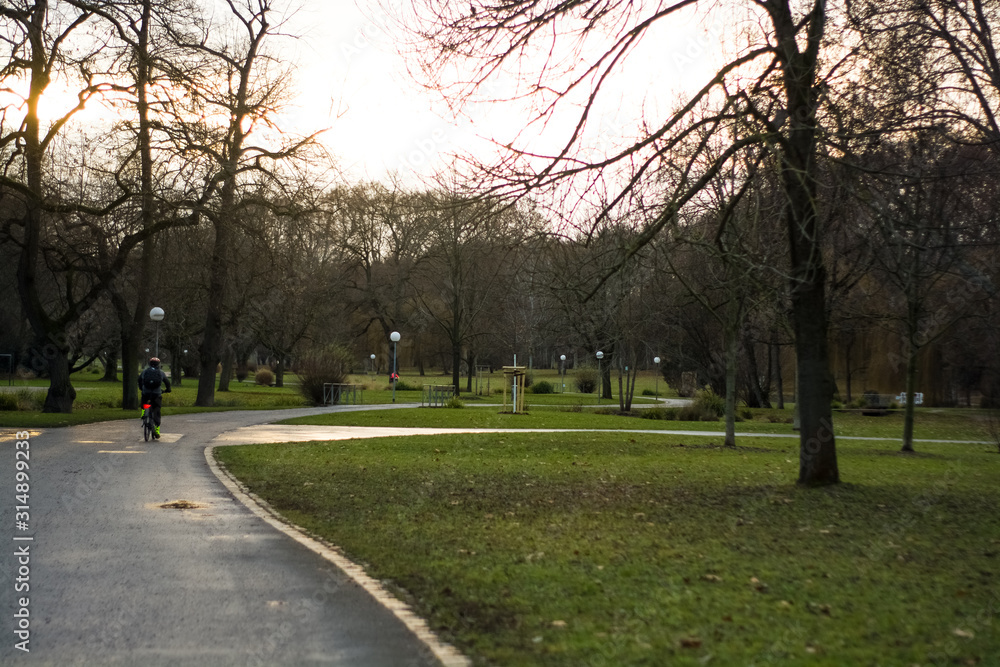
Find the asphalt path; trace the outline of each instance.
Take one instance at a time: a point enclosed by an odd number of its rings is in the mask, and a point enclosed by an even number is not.
[[[413,667],[438,664],[428,648],[396,616],[336,566],[256,516],[232,495],[211,470],[204,453],[215,437],[232,430],[298,415],[330,411],[326,409],[205,413],[164,417],[162,441],[146,443],[142,440],[138,419],[31,432],[28,530],[15,528],[15,432],[0,431],[0,524],[6,545],[0,558],[0,598],[4,615],[0,665],[331,665]],[[24,639],[15,632],[24,622],[24,608],[28,612],[29,654],[16,647]],[[186,509],[169,507],[180,499],[196,505]]]

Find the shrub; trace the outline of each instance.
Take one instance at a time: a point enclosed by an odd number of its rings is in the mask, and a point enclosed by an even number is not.
[[[653,390],[648,389],[644,389],[641,394],[643,396],[657,396],[660,394],[659,393]]]
[[[339,384],[345,382],[353,357],[351,352],[339,346],[331,346],[307,354],[299,359],[297,370],[297,374],[299,378],[299,389],[303,396],[314,405],[322,405],[324,398],[324,385],[330,383]],[[340,397],[334,397],[335,401]]]
[[[269,369],[261,368],[256,372],[254,380],[257,385],[270,386],[274,383],[275,376]]]
[[[541,381],[534,384],[531,388],[531,392],[535,394],[550,394],[554,393],[554,388],[552,384],[547,381]]]
[[[676,408],[667,408],[658,407],[654,408],[649,408],[638,411],[639,416],[644,419],[661,420],[677,420],[679,410]]]
[[[753,411],[748,407],[744,407],[739,410],[738,416],[745,420],[753,420],[754,416]]]
[[[598,382],[598,374],[596,369],[587,367],[582,367],[576,370],[575,379],[576,387],[580,393],[592,393],[596,390]]]
[[[43,409],[47,394],[45,390],[38,391],[27,388],[22,388],[16,391],[20,410],[27,411],[40,411]]]
[[[0,392],[0,411],[41,411],[44,405],[46,395],[46,391],[42,390],[41,391],[28,388],[20,388],[11,392]]]
[[[448,408],[459,409],[465,407],[465,403],[459,398],[453,396],[444,406]]]
[[[420,391],[421,387],[409,384],[401,379],[396,382],[396,391]],[[390,381],[389,388],[391,391],[392,385]]]
[[[717,421],[719,417],[713,410],[699,405],[696,403],[691,405],[680,408],[677,414],[677,419],[681,421]]]
[[[831,403],[831,409],[838,410],[842,409],[843,405],[841,401],[837,400],[833,400]]]
[[[704,389],[695,392],[694,405],[701,412],[707,414],[713,414],[717,418],[725,415],[725,399],[715,394],[711,387],[706,385]]]

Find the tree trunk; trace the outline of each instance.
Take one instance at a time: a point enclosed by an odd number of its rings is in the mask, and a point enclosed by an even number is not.
[[[274,368],[275,376],[274,387],[284,387],[284,380],[286,365],[285,360],[286,356],[283,354],[276,356],[275,370]]]
[[[759,368],[757,361],[755,345],[748,334],[745,334],[743,338],[743,344],[748,364],[748,390],[749,397],[748,404],[752,400],[750,407],[763,408],[763,407],[770,408],[769,391],[765,391],[761,384],[761,378]]]
[[[25,102],[26,111],[18,150],[24,153],[26,185],[30,193],[25,199],[24,232],[17,269],[17,284],[24,314],[33,332],[37,347],[33,352],[32,363],[36,370],[45,370],[49,373],[50,384],[43,408],[44,412],[71,412],[75,391],[70,383],[68,353],[64,331],[48,314],[38,283],[38,261],[41,254],[42,229],[45,219],[40,202],[44,195],[44,173],[45,153],[41,138],[41,128],[38,111],[41,98],[50,81],[47,69],[47,55],[42,49],[42,27],[47,19],[48,3],[35,3],[28,11],[30,18],[29,40],[31,40],[29,93]]]
[[[457,342],[452,342],[452,382],[456,396],[460,395],[461,386],[460,385],[461,344]]]
[[[47,344],[43,349],[48,360],[48,368],[50,384],[42,411],[46,413],[71,413],[74,400],[76,396],[76,392],[70,381],[70,365],[66,350],[57,348],[51,344]],[[47,354],[51,349],[55,354]]]
[[[812,12],[801,23],[793,16],[789,2],[773,2],[766,5],[775,29],[775,53],[780,65],[784,87],[788,129],[780,148],[782,190],[787,199],[784,214],[790,250],[791,300],[797,359],[796,405],[800,426],[800,468],[798,482],[804,485],[838,484],[839,480],[831,407],[834,385],[830,368],[825,291],[826,272],[823,263],[817,207],[816,156],[817,110],[820,92],[817,77],[817,61],[825,29],[826,8],[824,2],[817,0]],[[801,41],[804,29],[806,40]]]
[[[206,307],[206,321],[199,353],[200,363],[199,379],[195,405],[202,407],[210,407],[214,405],[216,369],[221,357],[223,340],[222,319],[227,279],[227,259],[229,244],[229,232],[228,225],[220,220],[214,223],[215,231],[215,240],[210,269],[210,282]]]
[[[119,354],[114,348],[109,348],[105,353],[101,355],[102,362],[105,368],[103,377],[100,380],[104,382],[119,382],[118,377],[117,370]]]
[[[123,380],[122,405],[124,410],[138,410],[140,397],[134,382],[135,377],[144,363],[138,363],[141,341],[149,310],[155,247],[151,238],[142,242],[136,289],[136,302],[130,314],[124,313],[118,317],[122,323]],[[138,62],[136,81],[137,109],[139,121],[138,147],[140,156],[141,220],[144,229],[148,229],[154,222],[153,167],[151,140],[151,124],[149,118],[148,87],[151,77],[151,60],[149,56],[149,30],[152,9],[150,0],[143,0],[143,16],[140,26],[136,57]],[[124,365],[126,353],[131,367]]]
[[[845,379],[846,389],[846,402],[849,403],[852,401],[851,368],[851,353],[853,345],[853,341],[845,345],[845,369],[846,375]]]
[[[473,390],[473,379],[476,360],[475,352],[470,351],[467,360],[468,364],[467,369],[467,384],[466,391],[471,394]]]
[[[820,269],[814,269],[815,276],[810,281],[805,278],[794,288],[792,297],[796,336],[797,370],[797,407],[800,429],[800,471],[798,483],[808,485],[835,484],[839,481],[832,416],[833,383],[829,365],[823,277],[825,273]]]
[[[738,325],[738,321],[726,327],[726,353],[725,358],[726,376],[725,381],[726,385],[725,400],[725,433],[724,446],[731,447],[736,447],[735,432],[735,419],[736,397],[738,340]]]
[[[183,353],[179,345],[175,344],[168,345],[170,357],[171,382],[172,386],[182,386],[183,370],[183,361],[182,357]]]
[[[619,368],[618,378],[619,398],[619,408],[622,413],[626,412],[625,398],[625,394],[623,383],[623,376],[622,372]],[[627,376],[624,383],[627,386]]]
[[[782,351],[780,345],[774,344],[775,352],[774,356],[775,362],[775,375],[777,391],[777,408],[781,410],[785,410],[783,379],[783,371],[781,361],[781,355]]]
[[[908,452],[914,452],[913,437],[915,410],[915,396],[918,356],[918,347],[911,342],[909,346],[909,351],[907,357],[906,380],[906,404],[904,408],[904,421],[902,445],[901,451]]]
[[[235,354],[232,345],[227,345],[224,350],[223,355],[221,372],[219,378],[218,392],[226,392],[230,391],[229,386],[232,378],[235,361]]]
[[[603,365],[601,369],[601,376],[599,379],[600,386],[599,390],[601,399],[610,399],[613,397],[611,380],[611,364],[609,363]]]
[[[631,407],[633,402],[636,382],[638,374],[638,368],[633,368],[633,371],[629,385],[627,403],[627,410],[631,411]]]
[[[423,344],[420,334],[418,333],[414,338],[414,352],[416,356],[416,363],[420,377],[425,377],[425,366]]]

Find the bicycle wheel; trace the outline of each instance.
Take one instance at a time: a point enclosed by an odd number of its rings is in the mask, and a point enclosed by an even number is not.
[[[152,433],[152,426],[151,421],[148,416],[143,416],[142,423],[144,440],[148,442]]]

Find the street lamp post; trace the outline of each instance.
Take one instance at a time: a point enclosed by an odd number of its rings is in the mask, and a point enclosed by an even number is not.
[[[158,342],[159,322],[164,319],[165,313],[163,309],[159,307],[153,307],[150,311],[149,316],[152,321],[156,322],[155,351],[154,356],[158,357]]]
[[[659,373],[658,366],[661,360],[657,355],[653,360],[656,367],[654,398],[654,401],[658,403],[659,402],[658,391],[658,379]]]
[[[565,393],[565,367],[566,355],[560,355],[561,366],[562,384],[562,392],[560,393]]]
[[[601,367],[601,362],[605,354],[601,351],[597,351],[596,356],[598,360],[598,367],[599,371],[597,387],[598,397],[598,402],[600,405],[603,391],[603,377]]]
[[[393,343],[393,360],[392,383],[392,402],[396,403],[396,384],[397,376],[396,372],[397,352],[397,344],[400,340],[401,336],[399,332],[393,331],[390,335],[390,339]]]
[[[371,363],[371,372],[373,376],[376,375],[376,371],[375,362],[376,356],[374,353],[370,355]]]

